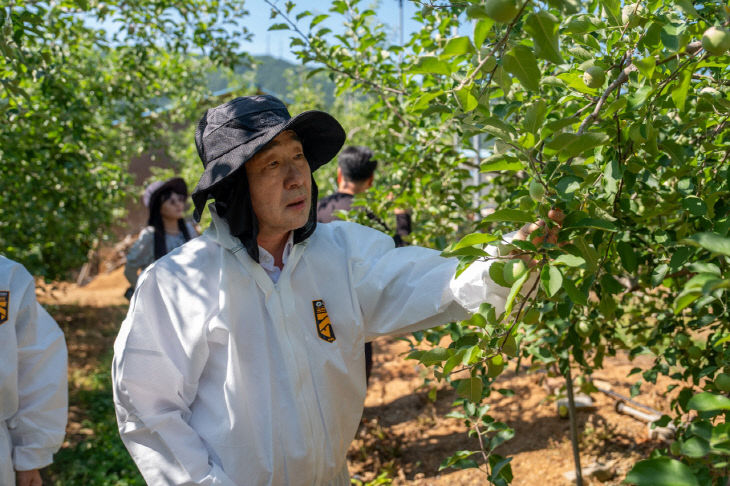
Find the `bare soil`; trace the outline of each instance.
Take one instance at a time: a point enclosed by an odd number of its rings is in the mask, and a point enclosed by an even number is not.
[[[369,386],[361,427],[349,450],[348,457],[351,474],[362,481],[371,481],[385,472],[395,485],[468,485],[487,484],[484,472],[475,469],[438,471],[442,461],[457,450],[479,450],[477,439],[468,437],[468,430],[460,420],[445,418],[456,396],[449,386],[439,385],[435,401],[428,398],[428,390],[423,385],[427,370],[406,359],[408,344],[402,340],[391,338],[374,342],[374,367]],[[514,458],[511,463],[515,486],[539,484],[545,486],[574,484],[563,476],[574,469],[568,420],[558,418],[554,392],[563,384],[561,378],[549,377],[544,373],[518,373],[508,370],[499,379],[496,387],[514,390],[513,397],[492,393],[488,400],[491,415],[515,428],[515,437],[501,446],[497,453]],[[127,308],[127,302],[123,294],[128,285],[120,267],[110,273],[101,274],[83,288],[69,283],[49,285],[38,282],[39,299],[59,322],[66,335],[69,351],[69,370],[71,387],[80,387],[111,348]],[[613,399],[601,393],[592,395],[596,410],[577,413],[581,447],[581,461],[584,467],[600,462],[609,464],[608,479],[587,478],[585,484],[619,485],[634,462],[645,457],[655,448],[665,446],[661,441],[648,439],[647,423],[615,412]],[[631,368],[651,366],[647,357],[631,361],[624,356],[606,359],[604,369],[596,372],[593,377],[611,385],[612,390],[627,396],[638,375],[628,376]],[[669,412],[669,398],[663,394],[669,381],[661,379],[656,386],[644,384],[636,401],[664,412]],[[72,403],[66,447],[90,432],[81,425],[86,413]]]

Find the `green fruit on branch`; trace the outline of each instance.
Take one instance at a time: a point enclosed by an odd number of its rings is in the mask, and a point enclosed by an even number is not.
[[[600,88],[604,84],[606,77],[606,73],[601,67],[597,66],[592,66],[587,68],[583,75],[583,79],[585,84],[590,88]]]
[[[702,355],[702,350],[699,346],[693,345],[689,347],[687,351],[690,358],[694,360],[699,359]]]
[[[505,283],[511,285],[527,271],[527,267],[523,260],[515,259],[505,262],[503,270],[503,278]]]
[[[577,333],[582,337],[588,337],[593,333],[594,327],[592,323],[588,321],[582,320],[577,323],[575,327]]]
[[[671,444],[670,448],[670,452],[675,456],[677,456],[681,455],[681,443],[678,441],[676,441]]]
[[[487,1],[484,7],[486,12],[489,17],[498,22],[507,23],[511,22],[515,17],[519,10],[519,9],[514,0],[487,0]]]
[[[730,48],[730,33],[725,29],[713,26],[705,31],[702,37],[702,47],[709,53],[718,56],[725,54]]]
[[[539,183],[535,178],[530,183],[528,188],[530,196],[534,201],[538,202],[542,201],[545,193],[545,189],[543,185]]]
[[[691,342],[691,340],[687,335],[683,333],[678,333],[680,334],[675,335],[674,340],[675,343],[680,349],[684,349],[690,346]]]
[[[717,388],[723,392],[730,392],[730,375],[723,373],[719,373],[715,378],[714,383]]]

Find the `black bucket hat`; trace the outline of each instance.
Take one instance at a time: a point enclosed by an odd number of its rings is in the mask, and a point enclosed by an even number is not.
[[[206,111],[198,124],[195,135],[196,146],[205,170],[192,194],[196,219],[200,218],[206,202],[215,187],[238,171],[247,161],[284,130],[293,130],[302,142],[303,151],[312,172],[332,159],[343,146],[346,136],[344,129],[334,117],[322,111],[306,111],[292,118],[283,102],[269,94],[256,96],[239,97]]]

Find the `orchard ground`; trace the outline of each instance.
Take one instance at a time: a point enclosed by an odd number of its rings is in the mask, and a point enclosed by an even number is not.
[[[456,394],[446,385],[439,386],[434,401],[423,384],[426,370],[414,361],[404,359],[409,345],[400,339],[379,339],[374,346],[374,367],[366,400],[362,424],[348,454],[350,473],[366,483],[380,477],[392,479],[392,484],[425,485],[473,485],[486,483],[484,475],[475,469],[438,471],[441,462],[456,450],[479,448],[475,438],[469,438],[462,420],[446,418]],[[107,369],[114,339],[128,306],[123,294],[127,284],[119,267],[111,273],[100,275],[83,288],[72,284],[39,285],[39,298],[65,331],[69,352],[70,420],[60,462],[43,472],[49,484],[71,484],[67,469],[81,463],[91,469],[75,479],[110,478],[111,472],[123,479],[129,470],[119,466],[126,458],[105,459],[104,454],[113,449],[116,456],[124,456],[120,441],[113,436],[113,412],[110,405]],[[511,389],[515,394],[507,397],[494,391],[488,400],[491,415],[515,428],[515,436],[498,450],[499,454],[513,456],[514,485],[558,485],[571,484],[562,474],[573,470],[568,421],[557,417],[554,391],[563,384],[562,379],[549,377],[544,373],[527,373],[524,364],[519,373],[514,373],[514,366],[500,376],[494,388]],[[609,464],[613,477],[602,482],[591,477],[586,484],[619,484],[636,461],[647,457],[654,448],[667,446],[661,442],[649,439],[645,423],[614,411],[614,400],[601,393],[592,395],[597,407],[594,412],[579,412],[578,418],[583,466],[590,466],[598,461]],[[609,383],[614,391],[627,396],[638,375],[627,376],[634,367],[649,368],[650,360],[644,356],[632,361],[623,356],[607,359],[604,369],[595,373],[594,378]],[[636,401],[668,413],[670,398],[663,394],[668,382],[661,377],[657,385],[644,384]],[[114,447],[96,442],[101,429],[106,436],[105,441],[118,441]],[[88,400],[91,389],[107,394],[94,401]],[[94,452],[92,464],[74,456]],[[101,420],[107,425],[100,428],[96,422]]]

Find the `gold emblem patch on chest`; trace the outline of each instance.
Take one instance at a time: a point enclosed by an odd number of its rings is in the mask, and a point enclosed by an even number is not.
[[[323,300],[312,300],[314,316],[318,335],[322,339],[330,343],[335,341],[335,334]]]
[[[0,291],[0,326],[8,320],[9,308],[9,303],[10,291]]]

